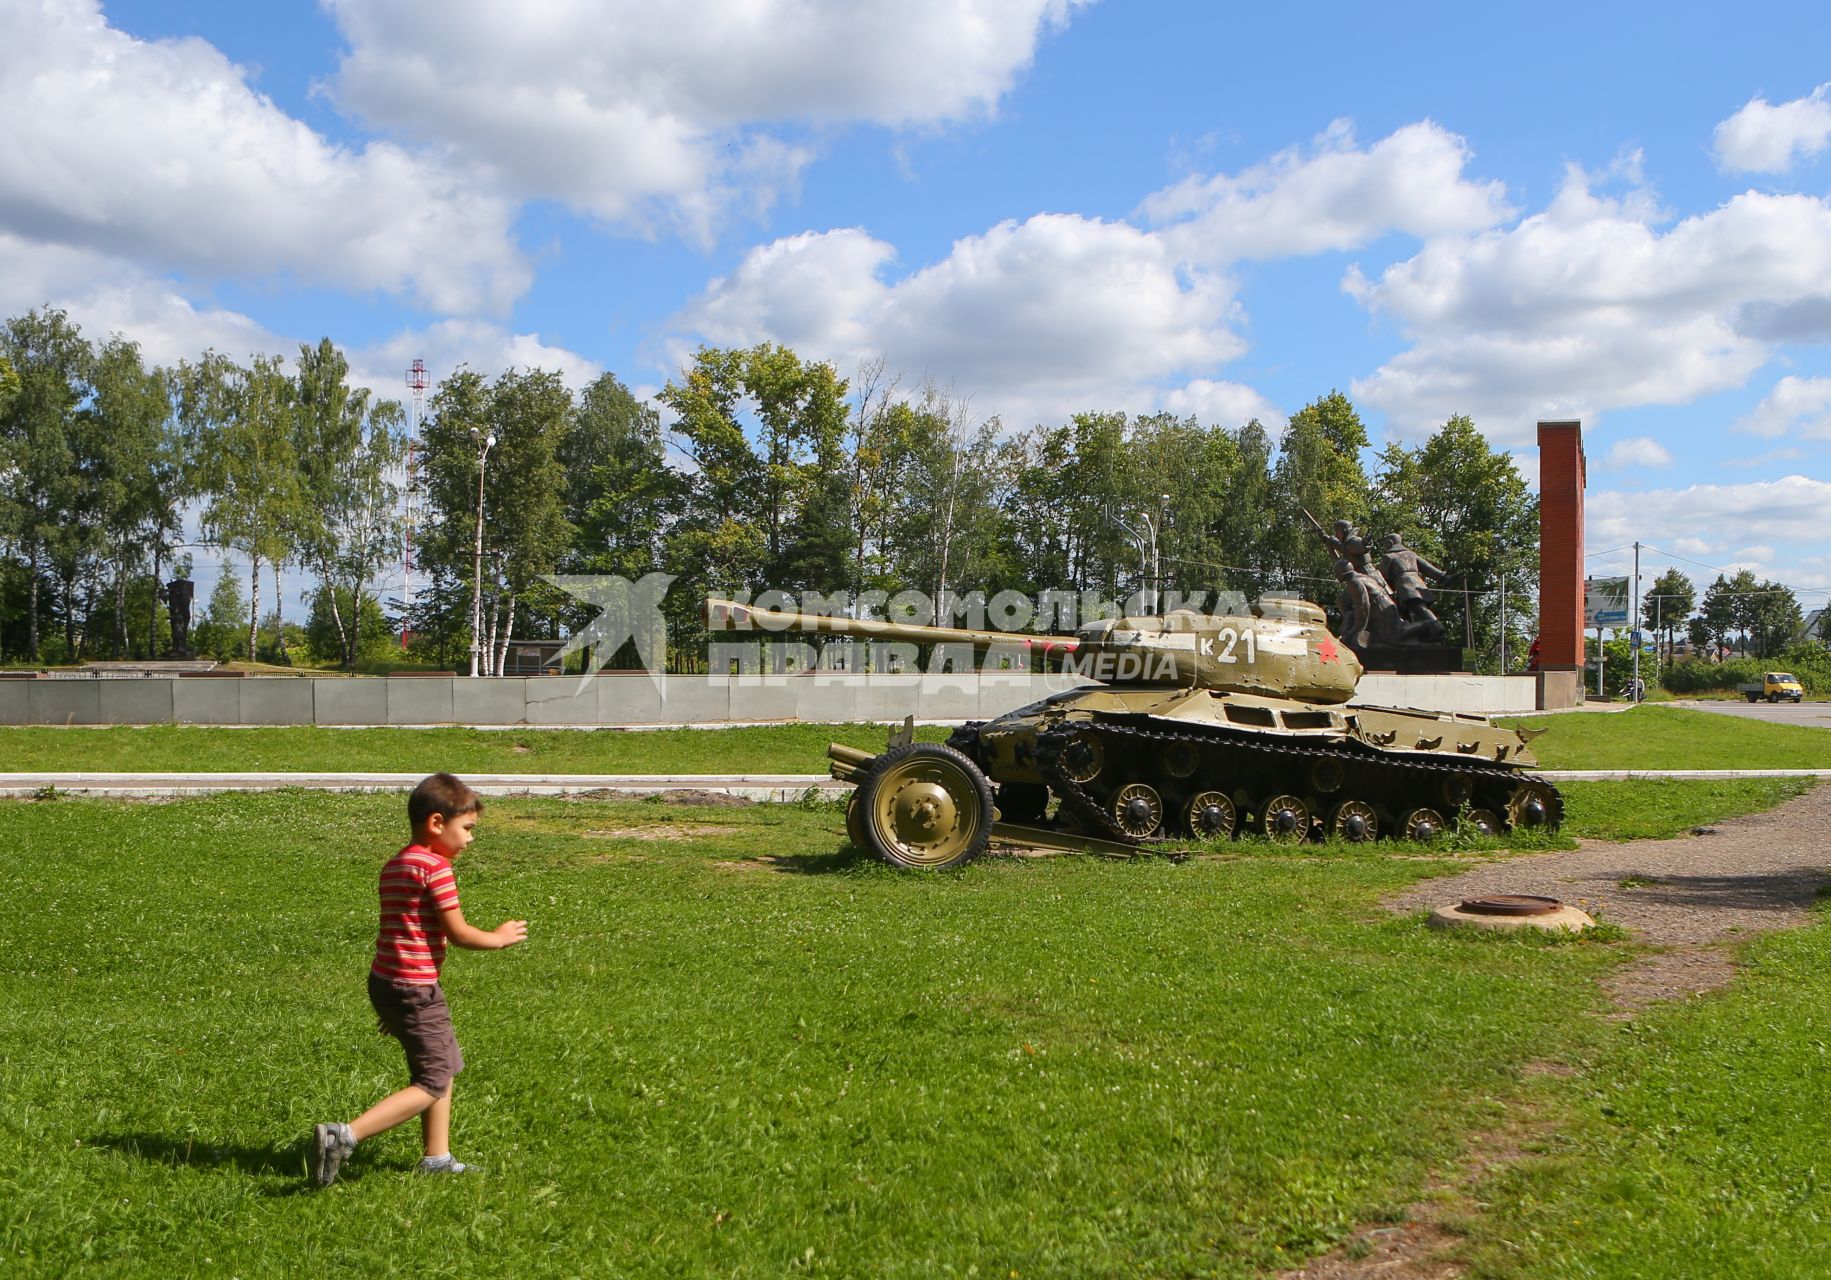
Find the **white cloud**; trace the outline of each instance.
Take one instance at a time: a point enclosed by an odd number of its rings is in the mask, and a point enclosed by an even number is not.
[[[1789,171],[1796,159],[1817,157],[1831,144],[1831,101],[1826,98],[1831,85],[1821,85],[1808,96],[1773,105],[1758,96],[1716,127],[1714,138],[1717,163],[1724,171],[1779,173]]]
[[[1807,455],[1804,450],[1792,447],[1783,447],[1753,455],[1740,455],[1722,460],[1722,465],[1736,469],[1753,469],[1779,463],[1792,463],[1803,459]]]
[[[1592,490],[1586,496],[1586,540],[1603,548],[1637,540],[1672,547],[1682,554],[1707,554],[1711,540],[1699,534],[1713,534],[1717,543],[1758,539],[1774,553],[1764,559],[1769,574],[1791,582],[1782,552],[1799,555],[1805,546],[1822,542],[1825,512],[1831,509],[1831,481],[1793,475],[1776,480],[1741,484],[1702,484],[1644,491]]]
[[[1608,469],[1663,468],[1671,466],[1674,460],[1671,454],[1662,444],[1650,437],[1633,437],[1616,441],[1609,450],[1604,464]]]
[[[348,352],[352,381],[373,388],[378,396],[405,401],[410,394],[404,386],[405,373],[415,358],[424,358],[432,387],[463,364],[491,379],[510,369],[556,370],[569,387],[579,390],[602,372],[601,366],[565,348],[549,344],[533,333],[516,333],[497,324],[471,320],[446,320],[421,328],[400,332],[383,340]]]
[[[277,336],[246,314],[195,302],[168,280],[160,279],[130,264],[88,250],[39,245],[0,230],[0,313],[15,315],[46,306],[64,309],[92,342],[120,332],[138,343],[146,361],[170,366],[182,359],[196,359],[207,347],[239,359],[259,352],[289,354],[296,350],[297,342]]]
[[[1805,378],[1789,375],[1779,380],[1771,392],[1752,410],[1735,424],[1735,431],[1763,438],[1790,436],[1808,440],[1831,440],[1831,378]]]
[[[1357,149],[1349,122],[1338,119],[1307,153],[1295,147],[1233,176],[1191,177],[1145,199],[1139,210],[1147,220],[1166,227],[1165,237],[1188,261],[1218,264],[1358,248],[1394,230],[1421,238],[1486,229],[1510,217],[1502,182],[1470,182],[1461,175],[1473,155],[1464,140],[1428,120],[1403,127],[1365,150]]]
[[[109,26],[95,0],[6,5],[6,39],[0,42],[0,116],[19,123],[0,150],[0,227],[46,245],[72,247],[209,276],[288,276],[316,285],[399,294],[423,305],[457,311],[503,308],[528,286],[530,271],[509,237],[511,205],[428,159],[384,142],[353,150],[333,145],[250,88],[243,71],[203,40],[141,41]]]
[[[693,338],[728,347],[775,340],[845,370],[878,353],[913,378],[932,376],[972,403],[975,413],[1000,415],[1009,426],[1095,408],[1140,409],[1158,404],[1159,386],[1181,377],[1202,376],[1243,349],[1227,323],[1235,314],[1231,294],[1218,277],[1185,274],[1160,238],[1125,224],[1067,215],[1039,215],[1021,223],[1009,222],[955,243],[947,258],[895,280],[886,279],[895,250],[856,228],[790,237],[752,250],[734,272],[715,281],[674,319],[676,360],[690,353]],[[1249,395],[1233,397],[1233,411],[1254,402]]]
[[[1357,399],[1387,412],[1402,433],[1422,433],[1455,412],[1469,412],[1502,439],[1523,440],[1535,419],[1552,413],[1590,418],[1611,408],[1647,404],[1679,404],[1741,384],[1768,359],[1774,309],[1831,301],[1831,207],[1818,198],[1750,192],[1665,230],[1647,192],[1612,199],[1593,192],[1589,175],[1573,168],[1549,207],[1509,229],[1438,239],[1372,281],[1351,270],[1343,287],[1370,309],[1396,317],[1415,345],[1352,386]],[[1761,334],[1749,333],[1743,316],[1767,308]]]
[[[1233,428],[1255,418],[1275,436],[1286,424],[1286,415],[1256,390],[1241,383],[1198,378],[1162,393],[1157,402],[1158,408],[1183,417],[1193,416],[1204,424]]]
[[[530,11],[493,0],[326,0],[350,44],[332,86],[338,100],[378,125],[451,150],[487,167],[522,195],[557,198],[605,219],[640,224],[662,220],[704,238],[734,206],[764,206],[793,184],[812,153],[766,127],[826,127],[864,121],[897,128],[930,125],[988,114],[1028,65],[1044,32],[1062,25],[1080,0],[914,0],[897,4],[861,4],[846,0],[704,0],[690,8],[632,0],[571,0]]]
[[[322,334],[280,335],[244,313],[196,302],[168,280],[152,276],[128,264],[85,251],[37,246],[0,232],[0,314],[15,315],[47,305],[65,310],[92,342],[120,332],[138,343],[147,362],[170,367],[213,349],[237,361],[263,353],[294,359],[302,341],[316,341]],[[488,321],[450,319],[402,332],[374,345],[346,350],[354,383],[371,387],[380,398],[405,398],[404,375],[413,358],[425,357],[434,383],[462,362],[492,378],[508,368],[558,369],[570,387],[582,387],[601,371],[598,365],[567,349]]]

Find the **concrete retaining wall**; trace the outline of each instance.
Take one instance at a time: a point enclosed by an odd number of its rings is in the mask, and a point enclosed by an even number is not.
[[[911,713],[924,722],[989,718],[1083,682],[1071,677],[1018,674],[866,676],[816,673],[785,677],[671,676],[655,681],[644,675],[605,674],[581,686],[578,677],[513,677],[475,680],[459,677],[342,678],[284,677],[206,678],[148,677],[132,678],[0,680],[0,725],[156,724],[373,726],[454,724],[509,726],[701,724],[734,721],[896,721]],[[1536,677],[1365,676],[1357,702],[1495,714],[1537,710],[1541,683]]]

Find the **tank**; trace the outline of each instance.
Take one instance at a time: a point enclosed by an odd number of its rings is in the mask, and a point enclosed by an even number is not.
[[[1532,732],[1504,729],[1477,715],[1353,704],[1362,668],[1354,653],[1328,631],[1321,607],[1307,601],[1266,596],[1248,614],[1212,615],[1184,611],[1092,621],[1071,635],[1043,636],[759,610],[734,601],[707,601],[709,628],[792,630],[919,644],[963,644],[1043,656],[1091,682],[953,733],[946,745],[914,743],[912,721],[877,755],[839,744],[828,747],[831,776],[855,785],[846,820],[853,844],[899,867],[949,868],[979,857],[994,836],[1020,843],[1128,856],[1254,832],[1287,843],[1337,836],[1355,842],[1394,837],[1428,842],[1460,826],[1490,833],[1529,827],[1555,828],[1563,815],[1557,789],[1533,774]]]

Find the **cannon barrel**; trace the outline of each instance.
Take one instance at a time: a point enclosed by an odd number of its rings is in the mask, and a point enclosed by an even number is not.
[[[1075,636],[1027,635],[1011,632],[944,627],[763,609],[730,600],[707,599],[704,617],[709,630],[747,630],[804,631],[916,644],[960,644],[982,649],[1007,646],[1021,652],[1074,653],[1081,643]]]

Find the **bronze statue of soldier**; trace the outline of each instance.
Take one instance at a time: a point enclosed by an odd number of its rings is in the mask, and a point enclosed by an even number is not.
[[[1446,576],[1445,572],[1414,550],[1404,545],[1399,534],[1390,532],[1383,540],[1384,551],[1380,568],[1402,617],[1407,622],[1441,624],[1430,606],[1436,597],[1425,580],[1440,581]]]

